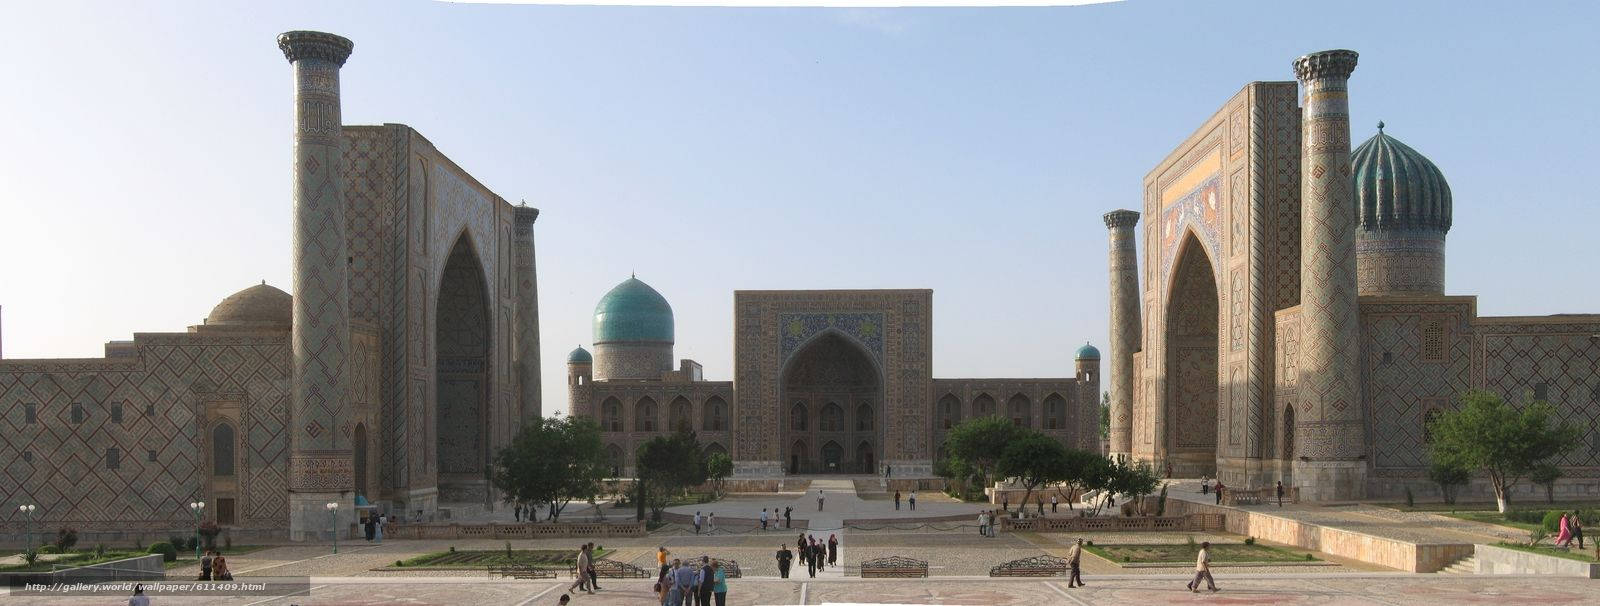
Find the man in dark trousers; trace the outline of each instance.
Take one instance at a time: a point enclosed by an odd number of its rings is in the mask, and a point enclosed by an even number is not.
[[[1275,488],[1278,506],[1281,508],[1283,504],[1284,487],[1280,479],[1276,484]]]
[[[1081,579],[1080,568],[1081,555],[1083,547],[1083,538],[1078,538],[1075,545],[1072,548],[1069,554],[1069,562],[1070,570],[1069,583],[1068,587],[1071,588],[1084,585]]]
[[[697,591],[697,603],[703,606],[710,606],[712,593],[716,584],[715,575],[715,571],[712,567],[708,556],[702,556],[700,573],[697,578],[698,582]]]
[[[894,510],[900,510],[901,498],[901,493],[897,490],[895,493],[893,498],[894,502]]]
[[[787,529],[791,528],[791,518],[793,507],[791,506],[786,506],[784,510],[785,528]]]
[[[1219,481],[1216,485],[1214,490],[1215,494],[1216,504],[1220,505],[1223,498],[1224,487],[1223,483]]]
[[[815,578],[817,568],[820,563],[815,550],[815,542],[811,543],[802,543],[801,548],[805,550],[808,569],[808,577]]]
[[[781,578],[788,578],[793,554],[786,546],[781,544],[779,549],[776,554],[776,558]]]

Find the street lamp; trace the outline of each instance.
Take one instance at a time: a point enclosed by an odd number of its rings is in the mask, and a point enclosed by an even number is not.
[[[190,502],[189,507],[194,515],[195,521],[195,556],[198,561],[201,557],[200,536],[199,527],[201,515],[206,503],[202,501]]]
[[[337,555],[337,543],[338,531],[337,516],[338,502],[330,502],[325,505],[330,514],[330,523],[333,536],[333,553]]]
[[[32,528],[33,514],[37,506],[30,504],[29,504],[19,506],[19,511],[27,515],[28,519],[27,538],[28,552],[32,552],[33,549],[32,544]]]

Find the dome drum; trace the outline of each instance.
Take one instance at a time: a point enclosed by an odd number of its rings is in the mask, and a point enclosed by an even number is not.
[[[1445,237],[1452,223],[1452,201],[1450,189],[1440,170],[1422,154],[1383,132],[1383,124],[1379,122],[1379,132],[1351,152],[1358,229],[1356,233],[1357,292],[1365,296],[1441,295],[1444,289]]]

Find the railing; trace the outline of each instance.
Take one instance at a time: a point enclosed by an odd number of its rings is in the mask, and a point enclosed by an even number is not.
[[[1222,504],[1235,506],[1244,505],[1251,505],[1272,504],[1277,502],[1276,487],[1268,487],[1256,489],[1241,489],[1225,488],[1223,492]],[[1299,503],[1298,487],[1289,487],[1285,486],[1283,502],[1294,503]]]
[[[863,561],[859,567],[859,576],[863,578],[920,578],[928,576],[928,561],[898,556],[891,556],[877,559]]]
[[[601,537],[639,537],[647,535],[644,522],[627,522],[623,523],[574,523],[472,524],[438,523],[404,524],[396,523],[385,525],[383,531],[386,539],[501,539],[524,538]],[[351,532],[359,534],[362,530],[353,524]]]
[[[623,562],[606,559],[601,559],[592,563],[596,577],[613,578],[652,578],[656,576],[649,571],[637,566]],[[578,578],[576,563],[568,566],[569,575],[573,578]]]
[[[989,572],[990,577],[1003,577],[1024,576],[1031,577],[1065,575],[1070,563],[1067,559],[1048,555],[1041,555],[1032,557],[1014,560],[992,567]]]
[[[1184,531],[1223,530],[1223,514],[1189,514],[1184,516],[1168,517],[1043,517],[1016,519],[1005,517],[1000,518],[1001,531],[1061,532],[1151,531]]]

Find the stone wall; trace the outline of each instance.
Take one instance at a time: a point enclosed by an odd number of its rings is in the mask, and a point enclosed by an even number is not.
[[[1435,572],[1473,552],[1472,544],[1419,544],[1303,522],[1259,512],[1238,510],[1170,498],[1167,503],[1168,515],[1181,515],[1191,513],[1217,513],[1225,515],[1224,528],[1227,532],[1317,551],[1409,572]]]
[[[1593,579],[1600,578],[1600,564],[1568,559],[1555,556],[1538,554],[1496,546],[1480,544],[1475,546],[1475,565],[1477,574],[1506,574],[1574,577]]]

